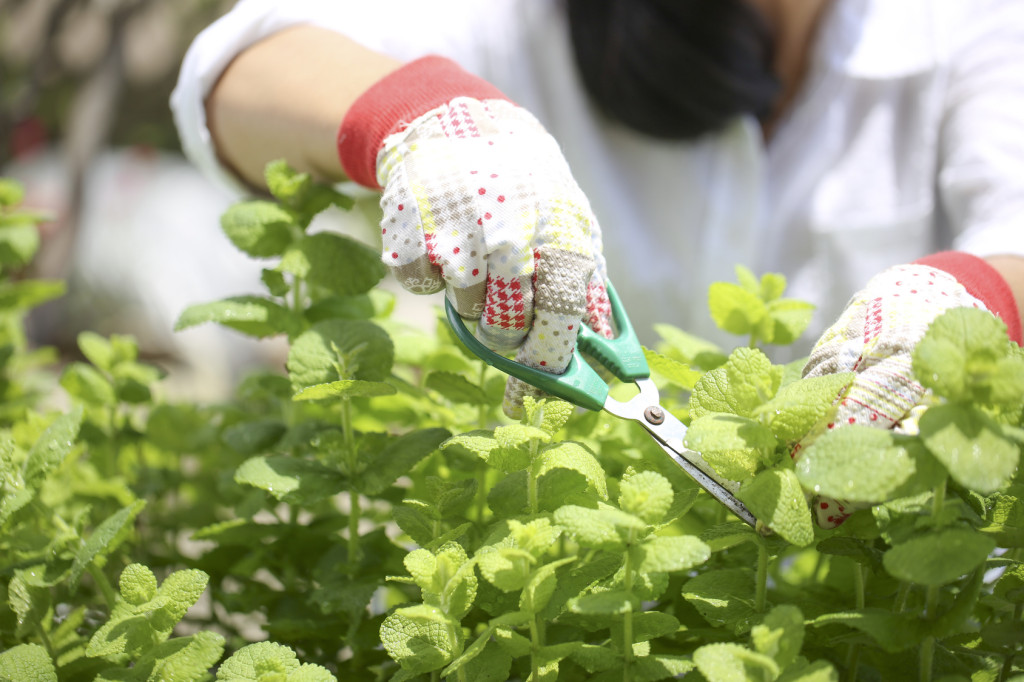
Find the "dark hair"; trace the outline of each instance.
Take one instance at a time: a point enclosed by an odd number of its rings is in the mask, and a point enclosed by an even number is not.
[[[572,42],[584,85],[605,114],[635,130],[664,139],[688,139],[718,129],[737,114],[769,115],[780,85],[772,70],[773,40],[763,15],[742,0],[567,0]]]

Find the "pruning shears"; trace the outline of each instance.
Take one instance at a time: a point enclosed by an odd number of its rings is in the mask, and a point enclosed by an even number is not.
[[[651,435],[668,456],[707,492],[750,526],[759,528],[755,517],[730,489],[715,479],[711,468],[700,454],[684,445],[687,427],[660,405],[658,388],[650,376],[650,371],[640,343],[611,283],[607,281],[606,288],[611,303],[613,319],[618,335],[610,340],[581,325],[576,348],[565,372],[557,375],[531,368],[490,350],[474,336],[446,297],[446,313],[449,323],[459,340],[486,363],[550,394],[592,411],[604,410],[620,418],[637,422]],[[590,365],[584,353],[595,359],[622,381],[635,383],[640,392],[625,403],[609,396],[609,386]]]

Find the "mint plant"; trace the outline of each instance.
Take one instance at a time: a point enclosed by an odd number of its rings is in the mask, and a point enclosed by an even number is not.
[[[855,376],[801,377],[802,364],[774,365],[761,348],[796,340],[809,320],[809,305],[785,298],[784,278],[737,269],[737,282],[712,286],[708,308],[721,327],[738,335],[738,349],[723,349],[668,325],[658,325],[661,344],[645,351],[667,408],[690,425],[686,443],[735,488],[762,525],[752,530],[704,493],[636,425],[556,400],[528,400],[518,423],[499,413],[505,378],[459,345],[442,321],[430,332],[391,319],[392,299],[376,287],[385,273],[374,247],[320,227],[316,215],[351,205],[351,200],[278,162],[266,169],[271,198],[240,202],[227,211],[220,226],[242,253],[266,261],[261,292],[193,306],[181,312],[178,329],[211,322],[257,338],[282,335],[290,345],[284,367],[254,368],[228,400],[208,405],[169,401],[162,394],[163,371],[141,360],[133,338],[84,332],[78,338],[80,357],[57,366],[54,352],[32,347],[23,325],[30,308],[63,292],[63,283],[26,279],[40,215],[21,208],[17,184],[0,184],[0,680],[660,680],[1010,680],[1024,673],[1024,481],[1021,477],[1024,355],[990,314],[956,309],[937,320],[915,352],[914,373],[930,392],[897,432],[825,425]],[[852,514],[837,530],[821,530],[811,518],[817,494],[844,500]],[[628,399],[633,388],[615,384],[611,394]]]

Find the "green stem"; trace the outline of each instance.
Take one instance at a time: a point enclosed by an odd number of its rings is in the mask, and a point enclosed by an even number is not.
[[[539,509],[537,477],[535,470],[537,459],[538,441],[532,438],[530,442],[531,456],[531,463],[528,474],[528,502],[529,510],[531,515],[536,515]]]
[[[863,610],[866,604],[865,595],[865,567],[859,563],[854,562],[854,576],[855,608],[858,610]],[[859,665],[860,644],[854,643],[849,646],[846,663],[846,679],[852,682],[856,682]]]
[[[486,465],[482,464],[478,467],[477,483],[478,485],[476,507],[477,507],[476,520],[482,527],[484,524],[484,517],[487,507],[487,481],[488,469]]]
[[[35,629],[44,647],[52,660],[56,661],[57,657],[57,653],[48,634],[42,624],[43,623],[37,623]]]
[[[538,653],[542,646],[539,629],[538,616],[536,615],[529,621],[531,640],[531,679],[536,681],[539,677]]]
[[[348,520],[348,557],[350,574],[354,574],[359,556],[359,531],[360,509],[359,492],[356,484],[357,476],[358,456],[352,424],[351,404],[349,399],[343,398],[340,405],[345,451],[345,464],[349,478],[349,491],[350,508]]]
[[[113,587],[105,575],[94,563],[90,562],[87,569],[103,595],[105,601],[108,608],[108,613],[113,611],[117,601],[117,595]]]
[[[935,646],[935,639],[932,635],[925,638],[921,645],[920,652],[920,664],[919,669],[921,682],[928,682],[932,677]],[[943,508],[946,491],[946,480],[944,479],[936,488],[934,492],[931,512],[933,517],[939,516]],[[926,616],[930,619],[934,619],[939,597],[939,587],[929,586],[926,592],[926,601],[925,610]]]
[[[854,580],[855,596],[856,609],[860,610],[864,609],[866,604],[865,593],[865,568],[862,564],[855,562]]]
[[[1015,656],[1014,652],[1011,652],[1006,655],[1000,672],[999,681],[1003,682],[1010,679],[1013,673],[1013,663]],[[1014,611],[1013,620],[1017,621],[1021,620],[1024,615],[1024,604],[1017,604]]]
[[[897,613],[902,613],[906,607],[906,603],[911,587],[909,583],[905,582],[901,582],[894,602],[893,611]]]
[[[624,585],[627,595],[630,599],[629,607],[624,615],[623,628],[623,652],[625,664],[623,670],[623,682],[630,682],[632,663],[634,659],[633,644],[633,632],[632,589],[634,577],[634,570],[632,556],[632,550],[635,540],[634,531],[630,530],[625,554],[624,575]]]
[[[755,611],[759,613],[763,612],[766,606],[767,581],[768,573],[768,549],[765,542],[759,540],[758,545],[758,559],[756,581],[755,604]]]

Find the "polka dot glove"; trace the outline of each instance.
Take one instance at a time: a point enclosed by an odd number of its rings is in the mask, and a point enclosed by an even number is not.
[[[604,285],[606,276],[599,228],[587,200],[573,178],[556,142],[532,115],[507,100],[458,97],[427,112],[400,131],[386,137],[376,162],[376,179],[381,187],[383,259],[406,290],[426,294],[443,290],[463,318],[479,321],[477,336],[486,346],[503,353],[518,348],[517,361],[555,374],[565,370],[572,354],[581,321],[610,336],[610,307]],[[540,395],[538,390],[510,377],[503,408],[511,416],[518,416],[525,394]]]
[[[872,278],[864,289],[854,296],[836,323],[826,331],[814,347],[804,371],[804,376],[810,377],[842,372],[854,372],[856,376],[832,421],[809,434],[799,446],[805,447],[826,430],[850,424],[861,424],[881,428],[898,428],[925,396],[926,389],[915,380],[911,369],[913,348],[922,338],[931,322],[945,310],[956,307],[988,308],[951,274],[926,264],[910,264],[893,267]],[[825,528],[837,527],[857,506],[841,500],[820,497],[813,501],[818,524]]]

